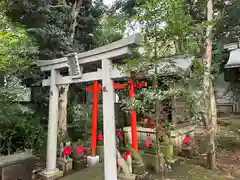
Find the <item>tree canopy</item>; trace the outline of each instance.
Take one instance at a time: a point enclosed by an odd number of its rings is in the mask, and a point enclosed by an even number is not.
[[[13,72],[14,72],[19,68],[17,67],[21,67],[23,68],[29,65],[29,63],[34,56],[38,51],[37,47],[34,45],[33,41],[29,38],[25,29],[19,25],[20,26],[14,26],[8,19],[4,14],[0,14],[0,25],[0,65],[0,71],[8,71],[8,73]]]

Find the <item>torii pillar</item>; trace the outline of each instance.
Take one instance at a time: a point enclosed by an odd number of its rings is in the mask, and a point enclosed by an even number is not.
[[[104,163],[104,170],[105,168],[104,174],[105,180],[117,180],[116,155],[116,148],[115,127],[115,121],[114,100],[114,90],[112,81],[111,77],[112,67],[112,60],[108,59],[102,59],[102,78],[103,86],[102,90],[103,96],[103,112],[104,124],[103,122],[104,128],[104,157],[108,157]]]
[[[56,168],[57,150],[57,144],[58,116],[58,108],[59,92],[58,88],[56,84],[56,80],[59,75],[58,71],[54,69],[51,70],[51,75],[50,79],[51,83],[50,86],[49,105],[49,114],[48,127],[47,146],[47,148],[46,169],[40,173],[46,179],[52,177],[52,179],[56,179],[63,176],[63,171],[58,171],[60,170]]]

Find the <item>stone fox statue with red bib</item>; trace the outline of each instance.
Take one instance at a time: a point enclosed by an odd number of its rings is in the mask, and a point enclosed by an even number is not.
[[[132,174],[132,160],[131,151],[127,151],[122,157],[120,153],[117,149],[116,151],[117,157],[117,166],[118,172],[119,174],[122,170],[122,174],[123,173],[126,175]]]

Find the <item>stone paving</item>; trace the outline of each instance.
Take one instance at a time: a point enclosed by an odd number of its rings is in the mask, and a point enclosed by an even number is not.
[[[189,165],[180,165],[182,166],[178,166],[175,168],[170,172],[165,172],[165,178],[169,180],[222,180],[229,180],[229,178],[225,176],[218,174],[220,173],[210,171],[199,166]],[[104,180],[104,174],[103,163],[95,167],[89,168],[83,169],[85,170],[78,171],[62,178],[59,180]],[[151,180],[159,180],[161,179],[159,174],[157,174],[151,173]]]
[[[85,170],[78,171],[71,174],[60,179],[61,180],[81,180],[79,179],[86,180],[104,180],[104,171],[103,164],[99,164],[98,166],[84,169]]]

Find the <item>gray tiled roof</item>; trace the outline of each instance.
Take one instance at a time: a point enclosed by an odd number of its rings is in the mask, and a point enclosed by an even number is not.
[[[189,68],[192,64],[192,60],[193,61],[195,57],[194,56],[184,55],[177,55],[179,56],[174,56],[166,58],[160,62],[159,61],[158,72],[159,74],[166,75],[172,74],[178,72],[180,70],[185,70]],[[152,73],[150,72],[155,70],[150,70],[149,73]]]
[[[238,48],[239,49],[232,50],[230,53],[229,59],[226,65],[225,64],[225,68],[236,68],[240,67],[240,49]]]

